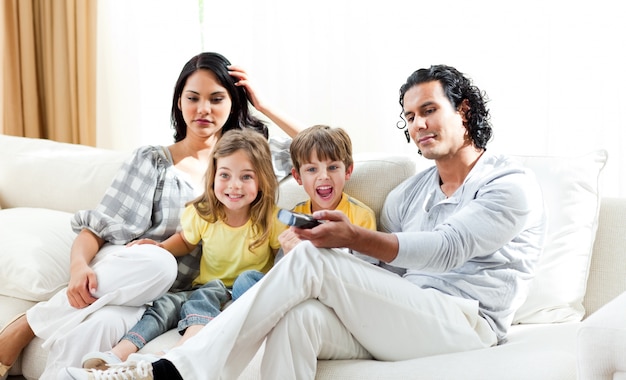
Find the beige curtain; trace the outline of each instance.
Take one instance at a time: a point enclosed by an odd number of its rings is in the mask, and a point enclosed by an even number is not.
[[[3,22],[3,59],[2,104],[1,108],[4,134],[49,139],[57,141],[95,145],[96,141],[95,123],[96,109],[96,16],[97,0],[3,0],[1,15]]]

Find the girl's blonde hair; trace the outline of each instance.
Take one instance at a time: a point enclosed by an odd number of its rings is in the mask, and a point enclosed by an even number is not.
[[[201,217],[210,223],[214,223],[219,220],[228,221],[223,205],[217,198],[214,191],[214,185],[217,168],[217,160],[231,155],[240,150],[246,153],[254,169],[258,183],[258,193],[256,199],[250,204],[250,218],[252,225],[252,233],[255,238],[249,246],[251,250],[260,245],[269,238],[270,227],[276,202],[278,183],[273,170],[270,148],[266,139],[259,133],[249,129],[232,130],[225,133],[215,145],[205,177],[205,189],[204,194],[189,203],[193,205]]]

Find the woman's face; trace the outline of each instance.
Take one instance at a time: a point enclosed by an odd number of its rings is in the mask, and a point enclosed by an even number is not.
[[[183,89],[178,104],[187,127],[187,136],[196,136],[202,138],[210,137],[220,132],[230,115],[232,106],[232,100],[227,90],[221,85],[212,71],[208,70],[200,69],[189,76]]]

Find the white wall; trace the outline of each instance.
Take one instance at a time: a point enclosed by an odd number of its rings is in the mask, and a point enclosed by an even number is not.
[[[172,144],[174,131],[170,129],[170,109],[175,82],[185,62],[200,50],[201,43],[198,11],[198,0],[99,0],[98,4],[97,129],[97,146],[129,151],[141,145],[152,144]]]
[[[352,136],[356,151],[383,151],[409,154],[417,157],[414,144],[407,144],[395,125],[399,121],[398,88],[413,70],[439,63],[451,64],[470,76],[489,96],[495,135],[489,149],[517,154],[578,155],[600,147],[609,150],[609,160],[602,177],[604,195],[626,196],[626,158],[620,148],[626,144],[626,122],[622,116],[625,102],[626,28],[618,2],[610,0],[592,1],[527,0],[522,2],[449,0],[445,1],[389,0],[383,1],[317,0],[313,2],[282,0],[246,0],[220,1],[204,0],[204,47],[198,33],[198,0],[134,0],[123,2],[100,0],[100,9],[124,8],[111,13],[103,10],[99,15],[101,52],[99,109],[108,113],[98,117],[98,146],[131,149],[144,143],[165,144],[170,143],[169,110],[173,85],[184,62],[200,50],[217,51],[248,70],[267,100],[308,124],[322,123],[345,128]]]

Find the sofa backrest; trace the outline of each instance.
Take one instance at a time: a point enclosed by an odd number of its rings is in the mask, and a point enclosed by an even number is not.
[[[130,154],[80,145],[56,142],[49,140],[0,135],[0,208],[26,207],[45,208],[61,211],[72,212],[82,209],[91,209],[97,205],[122,163]]]
[[[598,228],[596,234],[584,302],[586,316],[590,315],[602,306],[620,294],[626,291],[626,198],[610,198],[604,197],[601,203]]]
[[[98,204],[124,160],[131,155],[127,152],[121,152],[73,144],[62,143],[49,140],[17,137],[0,134],[0,208],[28,207],[45,208],[72,213],[82,209],[92,209]],[[367,204],[378,214],[388,192],[403,180],[415,173],[415,164],[409,157],[379,153],[366,153],[354,155],[355,166],[353,174],[346,186],[347,193]],[[290,209],[299,201],[306,199],[307,195],[291,176],[280,183],[279,206]]]

